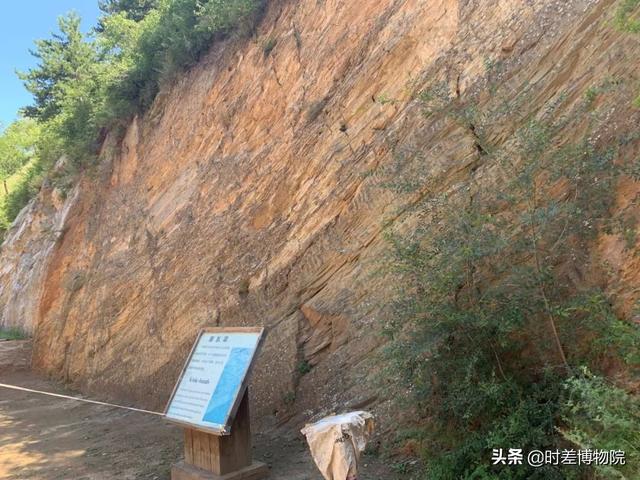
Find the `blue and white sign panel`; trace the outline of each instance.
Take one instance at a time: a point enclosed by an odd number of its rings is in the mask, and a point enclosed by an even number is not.
[[[208,329],[202,332],[197,340],[167,407],[166,419],[222,434],[228,433],[232,420],[231,416],[240,400],[240,396],[244,391],[245,382],[261,338],[262,329],[240,329],[236,331],[226,328]]]

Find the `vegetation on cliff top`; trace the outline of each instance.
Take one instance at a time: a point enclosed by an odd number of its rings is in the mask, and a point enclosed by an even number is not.
[[[631,139],[621,136],[615,145],[598,144],[589,133],[574,144],[558,140],[560,134],[573,126],[567,118],[554,119],[552,108],[546,118],[529,119],[516,133],[511,144],[499,148],[486,139],[483,115],[474,104],[463,104],[434,88],[420,95],[426,114],[448,116],[465,129],[472,125],[480,157],[494,160],[500,181],[492,188],[452,191],[418,205],[419,228],[407,235],[391,235],[391,270],[403,281],[386,332],[390,339],[386,352],[393,374],[409,392],[420,418],[414,436],[426,458],[426,478],[548,478],[626,478],[640,475],[639,400],[623,387],[640,368],[640,335],[638,327],[619,318],[598,282],[574,282],[575,271],[595,279],[603,268],[588,252],[596,234],[620,229],[620,221],[609,215],[617,180],[628,173],[618,158],[618,147]],[[23,111],[26,118],[9,127],[0,138],[0,172],[4,185],[2,229],[13,219],[41,176],[60,156],[68,156],[70,168],[83,168],[95,161],[106,131],[124,127],[133,114],[147,110],[160,89],[179,72],[197,62],[215,39],[251,27],[262,6],[261,0],[105,0],[99,3],[104,14],[89,37],[81,33],[79,17],[71,14],[59,20],[60,33],[35,45],[39,66],[21,75],[36,102]],[[588,465],[569,470],[553,465],[504,469],[490,462],[493,448],[533,450],[588,448],[626,451],[627,465],[597,467]],[[640,32],[634,16],[639,0],[624,0],[615,20],[619,28],[631,32]],[[585,104],[573,121],[582,122],[600,89],[585,92]],[[276,39],[267,40],[263,53],[268,56]],[[301,375],[310,367],[298,365]]]
[[[94,163],[107,132],[124,128],[134,114],[145,112],[163,86],[172,82],[178,73],[195,64],[215,40],[236,32],[249,32],[263,8],[263,0],[102,0],[99,4],[103,13],[98,24],[88,36],[80,30],[80,18],[73,12],[59,19],[59,32],[48,39],[37,41],[33,54],[40,61],[37,67],[18,74],[34,97],[34,104],[24,108],[22,114],[36,122],[19,121],[6,132],[20,129],[22,125],[38,125],[29,134],[28,146],[18,142],[13,150],[23,152],[16,156],[5,156],[12,165],[25,164],[23,153],[28,153],[33,167],[16,180],[16,194],[9,195],[0,227],[4,230],[35,190],[43,175],[64,155],[68,160],[66,168],[72,173]],[[19,169],[12,167],[0,172],[6,180]]]

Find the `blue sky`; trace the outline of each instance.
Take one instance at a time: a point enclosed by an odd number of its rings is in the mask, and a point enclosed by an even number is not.
[[[36,59],[29,54],[29,50],[33,47],[34,40],[49,37],[52,32],[57,30],[56,18],[72,10],[80,14],[85,32],[96,23],[99,11],[97,5],[97,0],[12,0],[2,2],[0,9],[0,123],[6,125],[15,119],[19,108],[31,103],[31,97],[15,74],[15,69],[24,70],[36,64]]]

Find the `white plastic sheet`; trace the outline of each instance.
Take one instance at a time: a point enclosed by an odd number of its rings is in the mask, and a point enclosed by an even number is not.
[[[359,411],[327,417],[313,424],[307,425],[302,431],[306,438],[315,462],[326,480],[353,480],[357,479],[358,463],[361,454],[364,450],[374,428],[373,415],[364,411]]]

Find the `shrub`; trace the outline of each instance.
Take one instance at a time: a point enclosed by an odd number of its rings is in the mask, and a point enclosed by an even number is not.
[[[21,119],[14,122],[3,131],[0,131],[0,179],[3,184],[3,193],[8,196],[9,190],[7,184],[8,178],[15,174],[36,156],[36,142],[39,132],[39,128],[36,122],[28,119]]]
[[[0,178],[2,185],[0,192],[0,233],[4,234],[18,214],[38,190],[42,171],[38,143],[41,131],[38,124],[34,121],[29,119],[20,119],[15,122],[5,129],[0,136]]]
[[[64,172],[57,177],[69,177],[95,164],[102,143],[108,131],[122,131],[132,115],[143,112],[149,107],[163,84],[171,81],[177,73],[194,64],[215,40],[236,31],[247,32],[257,20],[262,10],[263,0],[104,0],[98,3],[103,13],[94,32],[89,36],[82,34],[79,16],[73,13],[58,19],[59,32],[45,40],[38,40],[33,54],[38,60],[38,66],[18,75],[34,97],[34,104],[24,108],[23,113],[38,122],[23,120],[8,128],[0,140],[0,179],[6,181],[14,174],[15,191],[5,189],[0,227],[4,231],[39,188],[40,181],[62,156],[68,158]],[[19,145],[14,134],[22,126],[31,128],[27,146]],[[12,155],[6,155],[4,138],[12,134]],[[29,162],[30,168],[20,171]]]
[[[574,412],[588,410],[590,399],[576,395],[576,374],[583,365],[596,372],[604,365],[625,361],[639,365],[638,350],[640,335],[638,327],[617,318],[605,294],[595,285],[576,285],[566,273],[572,269],[598,269],[590,261],[588,245],[598,232],[610,228],[613,222],[609,214],[616,183],[623,170],[616,162],[616,147],[596,146],[590,131],[577,143],[558,142],[559,135],[591,105],[554,123],[547,119],[527,120],[514,136],[500,148],[488,142],[487,127],[493,120],[493,114],[448,97],[440,88],[419,95],[429,116],[443,114],[467,130],[479,145],[478,155],[493,160],[496,183],[479,189],[473,184],[426,199],[415,206],[418,226],[408,232],[387,234],[391,246],[385,267],[400,286],[386,320],[385,331],[390,340],[386,347],[387,379],[395,377],[409,394],[409,404],[418,414],[427,479],[485,478],[542,479],[588,475],[587,471],[550,465],[543,468],[491,466],[490,458],[492,448],[553,449],[572,443],[581,431],[597,444],[591,417],[584,416],[582,421],[568,419]],[[624,445],[629,429],[612,433],[610,445]],[[387,186],[406,191],[404,178],[395,178]],[[564,421],[571,427],[566,435],[559,433]],[[566,403],[571,391],[576,404]],[[577,410],[566,409],[565,405],[576,405]],[[610,398],[600,391],[597,398]]]
[[[618,7],[615,17],[615,21],[616,25],[620,30],[632,33],[640,33],[640,22],[637,18],[637,8],[640,4],[640,0],[623,0]]]
[[[31,164],[27,165],[25,169],[16,176],[14,185],[8,194],[2,200],[2,213],[4,217],[3,222],[5,229],[13,222],[20,212],[35,195],[39,190],[42,177],[42,172],[41,163],[36,161]]]
[[[92,35],[88,37],[81,33],[79,16],[71,14],[58,20],[60,31],[50,39],[37,41],[34,54],[39,61],[38,66],[20,75],[29,91],[34,94],[35,104],[24,109],[25,115],[38,119],[46,131],[47,152],[50,158],[66,154],[76,166],[89,165],[95,160],[106,131],[124,125],[133,114],[144,112],[151,104],[164,83],[172,81],[177,73],[196,63],[214,40],[236,31],[247,31],[256,21],[263,5],[261,0],[105,0],[100,5],[104,13]]]
[[[313,368],[311,364],[306,360],[302,360],[298,363],[297,367],[297,371],[301,376],[305,375],[310,372]]]
[[[274,37],[269,37],[268,39],[264,41],[263,46],[263,53],[265,57],[268,57],[277,44],[277,39]]]
[[[577,374],[568,380],[565,385],[567,398],[563,406],[563,417],[565,424],[562,432],[565,437],[580,448],[612,451],[622,449],[625,453],[626,465],[596,465],[597,472],[605,478],[640,478],[640,402],[624,390],[613,385],[602,377],[596,376],[584,368]]]

